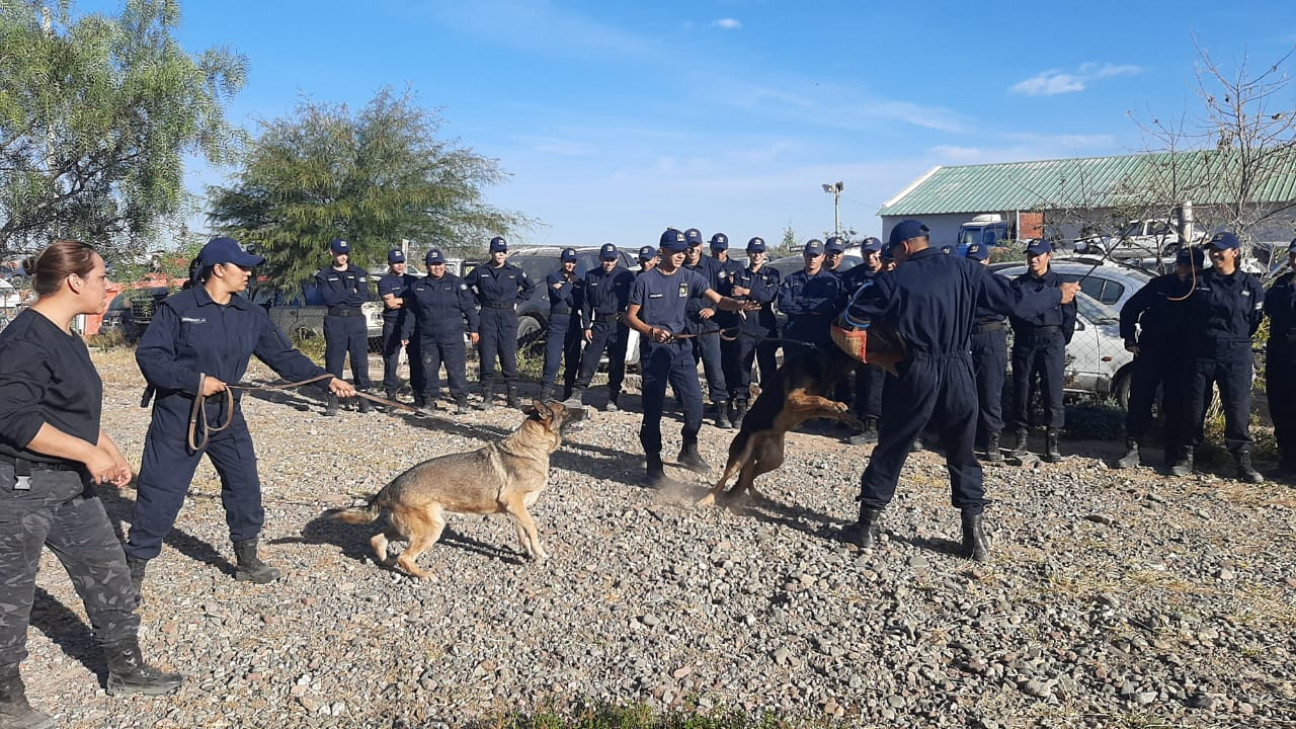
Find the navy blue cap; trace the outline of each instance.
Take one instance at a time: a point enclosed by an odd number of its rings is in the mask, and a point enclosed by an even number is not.
[[[1053,251],[1052,243],[1047,239],[1041,237],[1030,242],[1027,246],[1025,251],[1028,256],[1034,255],[1051,254]]]
[[[619,252],[615,245],[610,243],[606,243],[601,246],[599,254],[600,260],[615,260],[619,259]]]
[[[1236,235],[1230,232],[1224,231],[1214,234],[1208,241],[1207,246],[1212,248],[1227,249],[1240,249],[1240,242]]]
[[[493,254],[497,252],[508,252],[508,245],[504,238],[498,236],[491,239],[489,245],[489,252]]]
[[[924,224],[917,220],[910,219],[899,222],[891,231],[888,242],[892,245],[900,243],[913,238],[929,236],[930,231]]]
[[[659,242],[662,250],[674,252],[685,251],[689,246],[685,234],[678,230],[673,228],[668,228],[662,235]]]
[[[687,246],[691,247],[695,245],[702,245],[702,233],[697,228],[689,228],[684,233],[687,245]]]
[[[211,265],[231,263],[240,266],[251,267],[259,265],[266,261],[263,257],[248,253],[242,249],[236,240],[226,237],[218,237],[210,240],[200,251],[199,257],[203,265]]]
[[[560,258],[560,262],[574,262],[578,260],[577,251],[573,248],[565,248],[561,251]]]
[[[861,251],[866,252],[870,251],[879,252],[882,250],[883,245],[881,240],[875,237],[866,237],[861,244]]]
[[[638,260],[642,262],[650,260],[658,256],[657,249],[651,246],[643,246],[638,251]]]
[[[349,254],[351,251],[351,247],[349,243],[343,239],[337,238],[330,243],[330,249],[333,254]]]
[[[729,247],[729,242],[727,236],[722,233],[716,233],[711,238],[709,244],[711,250],[727,250]]]
[[[841,237],[833,236],[828,238],[824,245],[825,253],[844,253],[846,247],[846,243]]]
[[[387,258],[389,264],[406,263],[406,257],[404,253],[401,249],[393,249],[389,251]]]
[[[804,245],[802,254],[823,255],[825,251],[823,242],[817,239],[811,239]]]
[[[978,261],[983,261],[987,259],[989,255],[989,247],[979,244],[971,244],[966,250],[965,257],[972,260]]]
[[[753,237],[747,242],[746,251],[750,253],[766,252],[766,243],[761,237]]]
[[[1181,248],[1176,255],[1176,264],[1188,264],[1190,260],[1194,266],[1199,268],[1203,266],[1205,255],[1203,250],[1199,247],[1192,246],[1187,248]]]
[[[425,257],[425,264],[428,265],[446,263],[442,253],[439,249],[433,248],[428,251]]]

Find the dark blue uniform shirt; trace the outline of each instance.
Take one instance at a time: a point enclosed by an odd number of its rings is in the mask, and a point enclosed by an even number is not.
[[[1073,301],[1066,305],[1058,304],[1029,316],[1011,315],[1011,322],[1015,335],[1028,336],[1037,327],[1059,327],[1066,342],[1070,343],[1075,327],[1077,312],[1077,304]],[[1040,277],[1036,277],[1029,271],[1014,278],[1012,284],[1028,293],[1039,293],[1049,288],[1057,289],[1064,280],[1051,269]]]
[[[468,324],[469,332],[476,333],[479,329],[478,313],[474,305],[472,293],[465,282],[453,274],[446,273],[438,279],[429,276],[419,279],[410,287],[406,304],[413,314],[413,322],[417,325],[421,338],[438,339],[448,336],[462,337],[464,322]],[[407,322],[407,331],[412,325]]]
[[[320,270],[316,275],[315,279],[318,290],[331,314],[341,311],[357,311],[369,299],[368,278],[367,271],[349,263],[345,270],[339,271],[330,266]]]
[[[810,315],[830,316],[836,313],[841,303],[842,282],[840,278],[822,267],[819,272],[812,276],[803,270],[792,273],[783,279],[778,299],[778,309],[790,317]]]
[[[79,335],[66,333],[43,315],[32,309],[24,309],[0,334],[0,452],[34,461],[52,461],[52,457],[25,450],[27,446],[45,423],[67,434],[96,445],[99,441],[102,395],[101,381],[90,359],[86,345]]]
[[[849,311],[852,318],[886,322],[893,326],[909,350],[936,355],[969,353],[975,308],[980,305],[1004,315],[1035,317],[1058,306],[1061,298],[1061,289],[1053,288],[1038,290],[1016,286],[1006,279],[991,272],[979,263],[955,256],[946,255],[940,249],[928,248],[916,252],[894,270],[875,277],[874,284],[862,290]],[[905,296],[896,295],[899,289],[904,289]]]
[[[684,332],[688,321],[688,303],[696,299],[705,301],[704,293],[711,288],[707,280],[693,271],[681,267],[672,275],[665,275],[659,267],[637,276],[628,303],[640,306],[638,318],[646,324],[678,334]]]
[[[551,316],[569,314],[574,311],[579,311],[583,303],[583,281],[578,277],[568,280],[561,268],[547,275],[546,282],[546,289],[549,299]]]
[[[1270,347],[1281,343],[1284,347],[1288,344],[1285,338],[1296,335],[1296,286],[1294,282],[1296,274],[1289,272],[1278,278],[1266,293],[1264,299],[1264,313],[1270,317],[1271,323]]]
[[[534,285],[520,268],[506,262],[500,267],[496,268],[488,263],[475,267],[463,280],[476,294],[477,303],[483,307],[496,308],[507,308],[519,302],[529,300],[534,292]]]
[[[1183,341],[1190,327],[1190,307],[1186,301],[1174,301],[1189,293],[1192,281],[1181,281],[1175,273],[1155,277],[1127,300],[1121,309],[1119,330],[1121,338],[1128,344],[1171,344]]]
[[[378,294],[381,299],[389,294],[402,299],[409,287],[418,278],[410,274],[397,275],[389,272],[380,279],[378,285]],[[406,308],[387,308],[384,304],[383,319],[390,321],[399,321]]]
[[[754,272],[748,267],[731,276],[729,292],[719,292],[730,296],[734,285],[751,290],[749,295],[737,298],[741,301],[754,301],[761,304],[759,311],[749,311],[741,320],[741,326],[746,329],[764,328],[771,331],[777,324],[773,310],[773,303],[777,298],[782,280],[779,271],[768,265],[764,265],[758,272]]]
[[[584,276],[583,327],[589,329],[596,319],[606,319],[626,310],[628,306],[631,289],[635,280],[634,274],[619,265],[610,272],[605,272],[601,266],[590,270]]]
[[[145,330],[137,349],[136,360],[146,380],[157,389],[159,398],[176,392],[194,397],[200,385],[200,375],[212,376],[228,384],[237,384],[246,372],[250,357],[254,354],[282,377],[291,381],[305,380],[327,372],[293,347],[284,332],[271,321],[265,309],[249,302],[239,294],[232,295],[229,303],[224,305],[214,302],[204,287],[199,285],[168,297],[159,306],[150,326]]]
[[[1188,300],[1194,342],[1208,353],[1216,343],[1232,343],[1249,342],[1264,317],[1264,289],[1255,275],[1238,270],[1229,275],[1222,275],[1212,268],[1203,273],[1192,296]]]

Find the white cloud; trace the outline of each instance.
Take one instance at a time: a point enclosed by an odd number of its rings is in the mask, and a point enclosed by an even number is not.
[[[965,147],[950,145],[937,145],[929,150],[932,155],[939,159],[961,162],[968,162],[983,159],[983,150],[973,147]]]
[[[1131,64],[1120,64],[1087,62],[1080,65],[1076,72],[1066,72],[1056,69],[1047,70],[1012,86],[1009,92],[1027,95],[1052,95],[1083,91],[1089,82],[1099,79],[1128,75],[1134,75],[1142,72],[1142,67]]]
[[[742,23],[738,19],[732,18],[723,18],[713,21],[711,25],[722,30],[737,30],[742,28]]]

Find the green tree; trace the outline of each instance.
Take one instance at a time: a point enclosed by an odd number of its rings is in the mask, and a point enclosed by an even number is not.
[[[108,255],[139,252],[183,212],[188,199],[183,186],[183,158],[196,153],[215,165],[231,162],[240,136],[224,119],[225,104],[245,83],[245,58],[225,48],[212,49],[193,56],[185,53],[173,36],[180,23],[179,0],[129,0],[116,18],[95,15],[73,18],[68,0],[0,0],[0,251],[33,251],[56,237],[76,237],[96,244]]]
[[[339,236],[351,242],[356,265],[385,261],[385,252],[402,238],[450,251],[482,250],[485,236],[506,234],[527,222],[521,216],[501,211],[485,203],[480,189],[505,179],[497,161],[438,138],[441,122],[438,112],[418,107],[409,91],[398,97],[386,88],[356,114],[346,106],[302,101],[291,117],[265,122],[232,186],[212,188],[212,222],[222,232],[256,244],[267,261],[264,269],[279,290],[290,290],[309,278],[326,262],[328,241]]]

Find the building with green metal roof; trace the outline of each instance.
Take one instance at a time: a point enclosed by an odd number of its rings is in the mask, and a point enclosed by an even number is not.
[[[1199,226],[1215,229],[1234,219],[1263,221],[1251,230],[1253,240],[1291,239],[1294,227],[1292,212],[1296,202],[1296,154],[1273,155],[1244,166],[1233,152],[1198,151],[1190,152],[1065,159],[959,166],[937,166],[919,177],[886,202],[879,211],[884,237],[901,219],[918,218],[930,228],[934,245],[951,245],[957,240],[959,226],[979,215],[997,214],[1010,223],[1018,238],[1049,237],[1069,240],[1080,236],[1086,228],[1106,232],[1130,219],[1175,219],[1180,205],[1190,200]],[[1251,204],[1238,209],[1243,168],[1250,174]]]

